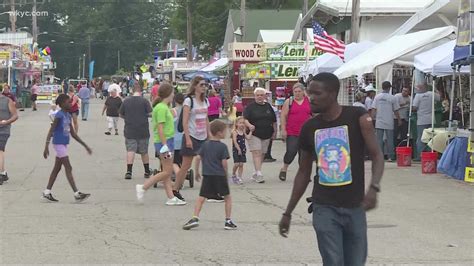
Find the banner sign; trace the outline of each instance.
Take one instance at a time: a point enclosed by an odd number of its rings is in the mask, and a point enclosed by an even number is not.
[[[276,61],[289,61],[306,60],[308,55],[308,59],[311,60],[322,54],[322,51],[315,48],[314,44],[310,44],[306,50],[304,43],[285,43],[275,48],[270,48],[266,49],[267,60]]]
[[[49,104],[57,98],[58,92],[61,88],[61,85],[42,85],[37,87],[39,87],[37,101],[37,103],[45,104]]]
[[[299,76],[298,73],[299,68],[303,66],[304,65],[303,61],[301,64],[293,63],[272,63],[271,66],[271,78],[274,79],[297,80]]]
[[[473,54],[470,48],[471,41],[471,33],[473,26],[471,24],[472,8],[472,1],[468,0],[461,0],[459,6],[458,18],[457,23],[458,28],[456,48],[455,46],[454,51],[454,60],[455,64],[459,64],[462,60],[466,60],[468,56]]]
[[[6,60],[10,58],[10,51],[0,51],[0,59]]]
[[[229,43],[229,60],[234,61],[264,61],[266,57],[264,43],[253,43],[239,42]]]

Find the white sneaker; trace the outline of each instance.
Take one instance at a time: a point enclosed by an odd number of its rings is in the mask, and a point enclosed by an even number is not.
[[[254,177],[255,182],[260,183],[264,183],[265,181],[263,175],[256,175],[255,179]]]
[[[170,199],[166,202],[166,205],[171,206],[180,206],[188,204],[186,203],[187,202],[179,199],[180,198],[175,197],[174,197]]]
[[[144,199],[145,190],[143,189],[143,185],[141,185],[137,184],[136,187],[136,196],[138,201],[142,203],[143,203]]]

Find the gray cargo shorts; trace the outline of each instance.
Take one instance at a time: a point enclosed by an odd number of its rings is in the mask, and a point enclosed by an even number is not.
[[[144,139],[127,139],[126,137],[125,142],[127,152],[134,152],[138,154],[143,155],[148,154],[148,150],[149,140],[148,138]]]

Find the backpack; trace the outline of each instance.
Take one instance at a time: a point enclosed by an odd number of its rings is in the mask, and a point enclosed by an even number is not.
[[[179,133],[183,133],[184,132],[183,121],[183,117],[184,109],[182,109],[180,113],[178,122],[177,129]],[[190,112],[194,106],[194,102],[193,97],[188,96],[185,98],[189,98],[191,102],[190,107]],[[207,97],[205,99],[206,104],[209,106],[209,103]]]

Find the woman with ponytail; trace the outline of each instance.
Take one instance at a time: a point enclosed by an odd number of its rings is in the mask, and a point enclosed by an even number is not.
[[[182,201],[173,195],[171,180],[171,176],[173,171],[174,135],[174,119],[170,108],[170,104],[173,100],[174,96],[174,90],[171,84],[166,83],[162,84],[158,93],[158,97],[154,98],[153,105],[152,119],[154,138],[155,151],[159,154],[162,168],[161,172],[148,178],[143,185],[137,184],[136,187],[136,193],[138,201],[143,202],[145,192],[155,184],[161,181],[163,181],[168,200],[165,205],[183,205],[187,202]]]

